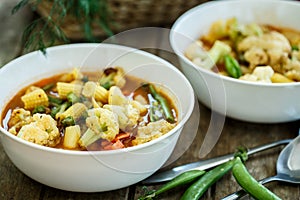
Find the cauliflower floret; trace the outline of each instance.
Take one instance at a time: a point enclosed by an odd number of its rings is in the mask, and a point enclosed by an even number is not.
[[[139,101],[129,99],[125,96],[123,94],[119,87],[113,86],[109,89],[108,102],[109,104],[103,106],[103,108],[107,109],[117,114],[119,123],[120,129],[125,130],[127,126],[128,127],[132,127],[136,125],[139,119],[141,114],[142,114],[148,111],[147,110],[146,106],[138,102]]]
[[[290,79],[298,81],[300,81],[300,61],[296,60],[289,60],[289,62],[287,62],[284,66],[283,64],[284,75]]]
[[[109,89],[108,98],[108,104],[113,105],[118,105],[122,106],[123,105],[127,105],[129,103],[129,99],[126,98],[119,87],[115,86],[113,86]]]
[[[271,31],[260,36],[249,36],[242,40],[238,45],[238,49],[240,52],[244,52],[245,59],[250,63],[250,67],[254,68],[255,66],[263,64],[272,65],[276,64],[281,61],[283,57],[287,58],[288,54],[291,50],[291,46],[287,38],[282,34],[275,31]]]
[[[25,140],[38,144],[45,146],[53,147],[57,145],[60,141],[61,137],[60,133],[56,125],[57,125],[56,121],[49,115],[45,114],[40,114],[38,113],[33,115],[32,120],[33,118],[33,122],[23,126],[20,130],[17,136]]]
[[[268,60],[268,56],[264,50],[260,48],[258,48],[254,46],[255,47],[250,48],[249,50],[245,52],[244,57],[247,61],[250,61],[250,68],[252,68],[258,65],[260,65],[267,64]]]
[[[163,119],[153,122],[151,122],[145,126],[138,127],[138,131],[136,137],[132,142],[133,145],[137,145],[148,142],[161,136],[165,134],[171,130],[176,126],[176,124],[172,124]]]
[[[135,108],[130,104],[122,106],[114,105],[105,105],[102,107],[111,111],[117,115],[118,117],[119,128],[123,130],[126,130],[127,127],[133,127],[138,124],[137,123],[140,117],[140,113],[138,109]]]
[[[9,128],[10,126],[9,132],[15,135],[17,135],[18,131],[22,128],[21,127],[32,122],[32,117],[30,111],[28,111],[22,108],[17,108],[13,110],[9,121],[8,124]]]
[[[203,48],[203,43],[199,40],[196,41],[190,44],[187,48],[185,52],[185,54],[188,59],[193,60],[196,58],[200,58],[201,60],[206,58],[207,57],[207,53]]]
[[[87,126],[96,134],[100,136],[101,138],[106,139],[110,141],[114,139],[115,137],[119,132],[119,128],[118,119],[117,115],[111,111],[107,109],[101,108],[95,108],[88,111],[88,113],[89,117],[87,117],[86,122]]]
[[[260,66],[255,68],[252,74],[247,74],[238,78],[241,80],[245,80],[249,81],[260,82],[271,83],[271,77],[272,77],[274,73],[273,69],[269,66]]]

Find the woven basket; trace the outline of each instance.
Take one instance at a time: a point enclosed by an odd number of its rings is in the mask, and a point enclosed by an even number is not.
[[[116,34],[116,33],[131,29],[133,28],[150,26],[163,27],[171,25],[182,13],[195,6],[199,4],[208,1],[206,0],[108,0],[108,5],[110,10],[112,14],[112,21],[114,25],[110,26],[111,30]],[[78,21],[74,16],[67,15],[64,20],[60,26],[61,28],[69,39],[79,40],[84,38],[83,23]],[[42,1],[37,8],[38,14],[44,17],[49,15],[52,5],[51,1]],[[94,36],[105,36],[105,32],[97,25],[93,25],[93,32]]]

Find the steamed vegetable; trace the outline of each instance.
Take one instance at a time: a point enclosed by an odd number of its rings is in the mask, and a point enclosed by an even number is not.
[[[254,69],[258,68],[268,66],[274,71],[275,77],[262,82],[275,83],[282,83],[300,81],[300,32],[282,27],[276,27],[268,25],[253,23],[244,24],[239,22],[237,18],[233,17],[226,20],[220,20],[213,22],[207,34],[200,36],[201,37],[187,47],[185,53],[186,57],[192,61],[196,65],[233,78],[261,82],[260,78],[253,77],[253,72],[258,77],[264,76],[265,70],[256,70],[263,74],[257,74]]]

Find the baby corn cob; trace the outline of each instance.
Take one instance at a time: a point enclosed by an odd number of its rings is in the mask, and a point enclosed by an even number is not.
[[[81,134],[80,130],[80,126],[79,125],[76,125],[67,127],[66,128],[64,136],[63,146],[67,148],[73,149],[77,147],[78,146],[78,142],[80,138]]]
[[[47,94],[40,88],[38,88],[22,96],[21,99],[24,104],[24,108],[27,109],[32,109],[36,107],[37,106],[48,106],[49,103],[48,100]]]
[[[82,93],[85,97],[94,97],[96,101],[100,101],[102,103],[107,103],[108,99],[108,92],[105,88],[101,86],[96,84],[96,83],[90,81],[86,83],[85,84]]]
[[[78,84],[66,83],[62,82],[58,82],[57,85],[57,90],[60,97],[61,98],[66,98],[68,94],[72,92],[73,93],[78,96],[80,95],[82,88],[82,86]]]
[[[108,99],[108,91],[103,87],[99,85],[97,85],[95,91],[94,97],[96,101],[99,101],[103,103],[107,103]]]
[[[69,116],[73,117],[74,120],[78,119],[83,113],[84,112],[88,109],[87,108],[83,103],[76,103],[74,104],[65,111],[62,113],[57,113],[55,117],[57,119],[63,120],[64,119]]]

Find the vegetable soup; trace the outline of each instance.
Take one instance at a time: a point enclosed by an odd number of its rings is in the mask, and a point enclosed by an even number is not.
[[[2,126],[11,133],[25,140],[41,145],[50,147],[77,150],[110,150],[124,148],[145,143],[157,138],[173,129],[177,123],[177,110],[173,102],[169,96],[166,88],[148,82],[136,77],[126,75],[121,67],[110,67],[98,73],[81,73],[76,67],[72,72],[55,76],[41,80],[23,89],[14,96],[3,111]]]
[[[242,80],[258,82],[277,83],[300,82],[300,32],[292,29],[267,25],[262,25],[254,23],[246,24],[242,24],[235,18],[231,18],[226,20],[219,20],[214,22],[211,26],[207,34],[202,36],[188,47],[185,52],[186,57],[190,59],[195,64],[226,76]]]

